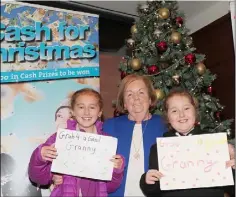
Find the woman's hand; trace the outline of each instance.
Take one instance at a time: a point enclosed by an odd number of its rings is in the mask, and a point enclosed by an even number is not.
[[[122,169],[121,168],[123,164],[123,160],[121,156],[120,155],[116,155],[112,157],[114,158],[110,160],[114,163],[114,168],[118,169]]]
[[[59,174],[53,174],[52,181],[53,179],[53,184],[56,186],[62,184],[63,182],[63,176]]]
[[[146,174],[145,180],[147,184],[155,184],[155,182],[160,180],[163,176],[163,174],[157,170],[153,169],[149,170],[148,171]]]
[[[232,144],[228,144],[229,152],[230,156],[230,160],[226,162],[226,167],[228,168],[229,167],[233,167],[231,168],[235,169],[235,150],[233,145]]]
[[[57,151],[55,147],[55,144],[53,144],[49,146],[43,146],[41,150],[41,155],[43,160],[47,161],[51,161],[52,163],[53,159],[55,159],[57,156]]]

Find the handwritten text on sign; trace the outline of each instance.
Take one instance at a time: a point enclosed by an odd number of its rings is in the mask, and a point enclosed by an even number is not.
[[[116,153],[117,143],[117,139],[112,137],[86,133],[84,132],[75,131],[64,129],[59,129],[57,132],[56,144],[55,144],[58,154],[57,158],[53,161],[51,171],[54,172],[88,178],[103,180],[111,180],[112,176],[113,168],[113,164],[110,160]]]
[[[183,189],[190,188],[208,187],[228,185],[234,185],[233,179],[232,172],[230,168],[226,169],[225,164],[226,161],[230,160],[229,155],[226,133],[219,133],[217,134],[208,134],[192,136],[179,137],[157,138],[158,160],[159,167],[159,171],[163,173],[164,177],[160,181],[161,190]]]

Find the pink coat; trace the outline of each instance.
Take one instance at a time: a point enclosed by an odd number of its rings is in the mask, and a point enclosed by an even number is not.
[[[63,175],[63,184],[57,186],[53,190],[50,196],[53,197],[57,197],[61,196],[66,197],[79,197],[79,189],[81,189],[82,195],[84,197],[104,197],[108,196],[108,193],[111,193],[118,189],[122,181],[123,177],[124,165],[123,161],[123,165],[121,169],[114,169],[112,177],[112,181],[107,181],[109,182],[71,176],[69,175]],[[54,133],[46,142],[35,149],[32,155],[30,160],[28,172],[29,174],[29,178],[34,182],[41,185],[48,185],[52,183],[51,162],[49,161],[44,161],[41,156],[41,149],[43,146],[47,146],[55,143],[56,137],[56,133]],[[71,120],[67,121],[67,128],[71,130],[76,130],[76,122]],[[102,132],[102,122],[98,121],[96,124],[97,131],[99,135],[108,135]]]

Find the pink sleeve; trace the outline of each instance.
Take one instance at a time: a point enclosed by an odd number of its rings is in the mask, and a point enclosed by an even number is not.
[[[121,168],[120,169],[116,169],[114,168],[112,176],[112,180],[106,183],[107,185],[107,192],[110,193],[111,193],[117,190],[121,184],[123,179],[124,171],[125,161],[124,157],[120,155],[122,157],[123,163]]]
[[[42,144],[35,149],[32,154],[30,160],[28,168],[28,172],[30,180],[38,184],[42,185],[46,185],[50,184],[52,179],[51,166],[51,162],[49,161],[45,161],[42,159],[41,152],[42,147],[47,146],[48,146],[54,143],[56,138],[56,134],[54,134],[43,144]]]

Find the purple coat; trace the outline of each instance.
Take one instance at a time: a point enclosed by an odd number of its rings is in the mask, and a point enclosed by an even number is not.
[[[106,197],[110,193],[114,192],[119,187],[121,183],[123,178],[124,164],[124,157],[123,159],[123,165],[121,169],[114,169],[113,172],[111,181],[102,181],[96,180],[77,177],[69,175],[63,175],[63,183],[55,187],[51,193],[50,197],[78,197],[80,188],[83,197]],[[51,161],[44,161],[41,156],[41,150],[43,146],[47,146],[55,143],[56,137],[56,133],[54,133],[46,142],[35,149],[32,155],[30,160],[28,172],[29,174],[29,178],[34,182],[41,185],[48,185],[52,183],[52,178],[53,174],[51,172]],[[67,128],[71,130],[76,130],[76,121],[68,120],[67,124]],[[97,131],[99,135],[108,135],[102,132],[102,122],[98,121],[96,124]]]

